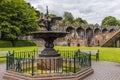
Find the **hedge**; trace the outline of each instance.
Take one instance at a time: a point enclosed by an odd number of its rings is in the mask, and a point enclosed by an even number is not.
[[[18,47],[29,46],[36,46],[36,44],[32,41],[22,40],[20,41],[15,41],[14,46],[14,47]]]
[[[0,40],[0,47],[3,48],[8,47],[12,47],[13,46],[11,42],[12,41],[8,41]]]
[[[4,40],[0,40],[0,48],[10,47],[18,47],[31,46],[36,46],[36,44],[32,41],[22,40],[14,41],[14,46],[13,45],[11,41]]]

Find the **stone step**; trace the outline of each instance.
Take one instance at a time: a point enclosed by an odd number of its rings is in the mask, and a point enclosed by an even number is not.
[[[81,80],[87,76],[93,73],[93,69],[89,68],[87,68],[83,70],[76,73],[70,75],[66,74],[62,75],[64,74],[59,75],[55,74],[57,75],[43,75],[45,76],[39,75],[40,76],[34,75],[36,76],[27,75],[15,72],[11,72],[9,71],[4,74],[4,78],[10,80],[62,80],[60,79],[65,80],[79,80],[80,79]]]
[[[112,43],[113,43],[114,39],[117,39],[115,38],[119,37],[120,33],[120,29],[112,35],[111,36],[110,38],[109,38],[101,44],[101,47],[109,47],[111,45],[108,44]],[[113,44],[111,44],[112,47]]]

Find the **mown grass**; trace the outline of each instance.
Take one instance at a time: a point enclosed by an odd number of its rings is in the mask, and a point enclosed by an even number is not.
[[[29,51],[34,50],[38,50],[38,46],[31,46],[27,47],[16,47],[4,48],[0,48],[0,51],[11,51],[9,52],[16,51]]]
[[[77,49],[84,50],[99,50],[99,54],[100,60],[104,61],[119,62],[120,64],[120,48],[116,48],[104,47],[75,47],[61,46],[55,46],[55,49],[58,50],[79,50]],[[38,47],[37,46],[33,46],[31,47],[18,47],[4,48],[0,48],[0,51],[8,51],[12,52],[13,50],[16,51],[27,51],[38,50]],[[0,62],[4,62],[5,60],[5,58],[0,58]],[[95,57],[92,57],[92,59],[95,59]]]
[[[37,52],[38,48],[37,46],[31,46],[29,47],[16,47],[4,48],[0,48],[0,51],[8,51],[13,52],[13,51],[17,52],[26,51],[31,51],[36,50]],[[0,58],[0,62],[5,62],[6,60],[6,58]]]
[[[79,50],[77,49],[84,50],[99,50],[99,54],[100,60],[105,61],[118,62],[120,63],[120,48],[116,48],[106,47],[75,47],[61,46],[56,46],[55,49],[60,50]],[[92,59],[95,59],[95,57],[92,57]]]

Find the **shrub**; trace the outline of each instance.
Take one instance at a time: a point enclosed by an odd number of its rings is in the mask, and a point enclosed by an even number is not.
[[[12,45],[11,41],[0,40],[0,48],[11,47],[12,47]]]
[[[5,40],[0,40],[0,48],[12,47],[20,47],[31,46],[36,46],[36,45],[33,41],[23,40],[13,41],[14,43],[14,46],[13,45],[13,43],[11,41]]]
[[[32,41],[22,40],[18,40],[20,41],[15,41],[14,43],[14,47],[18,47],[29,46],[36,46],[36,44]]]

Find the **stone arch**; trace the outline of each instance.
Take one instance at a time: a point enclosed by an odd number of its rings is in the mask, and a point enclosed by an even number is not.
[[[115,32],[115,30],[116,29],[112,28],[108,31],[111,33],[111,32]]]
[[[109,34],[106,33],[108,33],[108,29],[104,28],[102,30],[103,35],[102,33],[102,36],[104,41],[108,39],[107,38]]]
[[[93,29],[91,29],[90,27],[86,29],[86,33],[87,45],[90,46],[91,41],[93,37]]]
[[[72,26],[68,26],[70,27],[67,27],[66,31],[72,33],[74,33],[74,28]]]
[[[86,31],[86,37],[87,39],[91,39],[93,36],[93,29],[89,28],[87,28]]]
[[[101,29],[99,28],[95,28],[94,31],[94,36],[93,45],[98,46],[100,45],[101,37]]]
[[[98,34],[102,32],[101,31],[99,28],[97,28],[94,30],[94,34]]]
[[[76,30],[78,35],[81,39],[83,39],[85,35],[85,31],[82,27],[78,27]]]
[[[102,33],[105,33],[109,31],[105,28],[103,28],[102,31]]]

